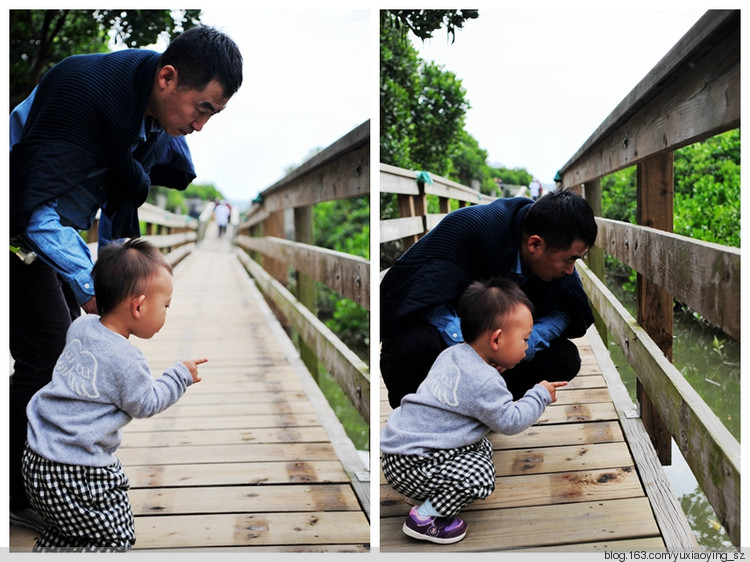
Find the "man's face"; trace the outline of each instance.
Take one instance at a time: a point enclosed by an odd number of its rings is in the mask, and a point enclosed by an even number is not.
[[[551,249],[540,236],[530,236],[526,245],[526,252],[522,253],[524,264],[533,273],[543,281],[552,281],[573,273],[576,260],[584,258],[589,248],[583,241],[575,240],[568,249]]]
[[[203,90],[189,89],[180,87],[176,71],[170,67],[163,67],[156,78],[158,87],[156,100],[152,113],[166,133],[172,136],[188,135],[194,131],[200,131],[211,117],[225,108],[229,100],[223,96],[223,88],[218,81],[212,79]]]

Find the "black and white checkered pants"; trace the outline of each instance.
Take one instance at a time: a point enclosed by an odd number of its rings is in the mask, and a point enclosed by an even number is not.
[[[127,551],[135,544],[135,533],[134,520],[128,496],[129,482],[119,461],[109,467],[93,467],[62,464],[48,460],[32,451],[26,446],[23,457],[23,473],[25,486],[31,505],[49,525],[35,544],[34,551],[78,552],[89,551]]]
[[[381,464],[385,478],[394,489],[405,496],[422,501],[429,500],[433,507],[445,517],[453,517],[464,507],[476,500],[488,497],[495,490],[495,468],[492,458],[493,449],[491,443],[484,438],[474,444],[456,449],[439,450],[425,455],[402,455],[381,453]]]

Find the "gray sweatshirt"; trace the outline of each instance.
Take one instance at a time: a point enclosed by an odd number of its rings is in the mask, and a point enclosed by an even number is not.
[[[487,364],[470,345],[463,343],[448,348],[440,354],[416,393],[406,395],[389,417],[381,433],[380,451],[391,454],[418,455],[442,449],[452,449],[476,443],[490,431],[511,435],[521,432],[535,423],[551,400],[551,394],[542,386],[537,384],[515,403],[503,378],[494,367]]]
[[[72,323],[66,336],[66,346],[53,371],[52,380],[32,397],[27,408],[28,426],[27,438],[30,448],[38,454],[50,460],[66,464],[93,466],[111,466],[116,460],[114,453],[122,442],[122,428],[133,419],[153,416],[176,402],[192,382],[190,372],[183,363],[177,363],[168,369],[158,378],[153,377],[143,354],[125,338],[102,325],[98,315],[83,315]]]

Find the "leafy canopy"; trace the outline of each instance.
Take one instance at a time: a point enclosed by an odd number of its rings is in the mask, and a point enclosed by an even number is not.
[[[143,47],[155,44],[162,34],[166,34],[170,40],[178,33],[200,23],[200,10],[13,10],[9,10],[10,36],[10,110],[28,96],[45,72],[58,62],[70,55],[107,52],[111,43],[131,48]]]

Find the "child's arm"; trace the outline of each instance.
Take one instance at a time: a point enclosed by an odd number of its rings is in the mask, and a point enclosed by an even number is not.
[[[556,389],[567,385],[568,383],[566,381],[556,382],[551,383],[545,380],[538,383],[546,388],[549,392],[551,396],[551,403],[556,402]]]
[[[189,370],[193,380],[193,384],[201,381],[198,371],[198,365],[203,364],[209,360],[206,358],[200,358],[191,360],[183,361],[183,363]]]

